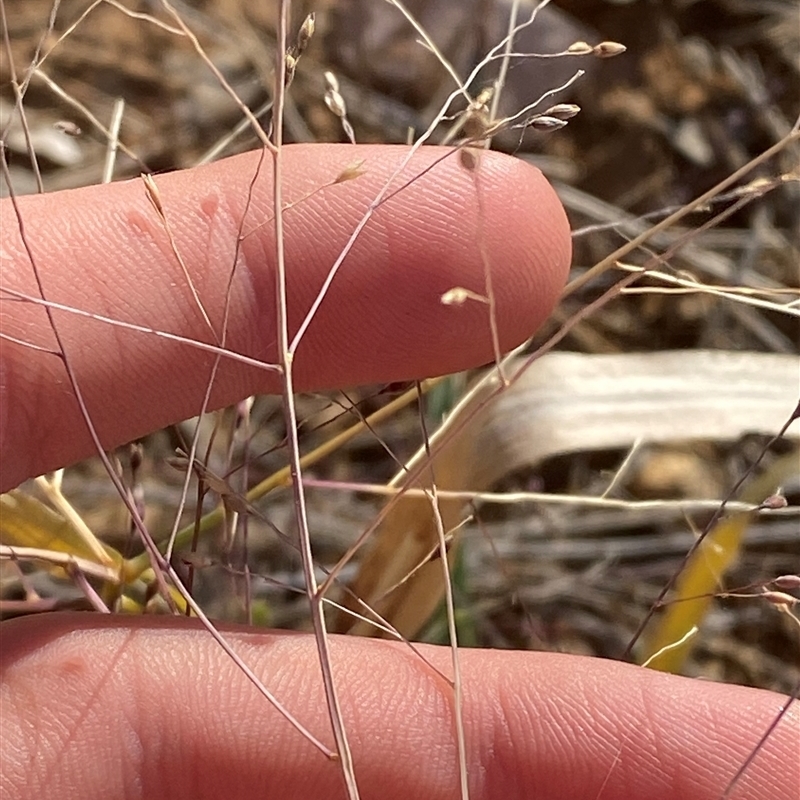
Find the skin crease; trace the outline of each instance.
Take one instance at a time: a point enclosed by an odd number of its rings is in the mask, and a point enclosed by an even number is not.
[[[0,798],[343,798],[339,771],[269,707],[195,620],[55,614],[4,622],[0,628]],[[376,213],[297,352],[297,379],[302,389],[419,377],[492,360],[485,305],[441,306],[439,295],[456,285],[483,292],[485,255],[492,270],[503,349],[528,337],[552,309],[565,278],[571,252],[566,218],[553,192],[538,172],[516,160],[486,152],[475,175],[448,158]],[[465,726],[472,798],[715,800],[779,711],[786,698],[769,692],[667,676],[629,665],[556,654],[462,650]],[[27,237],[50,300],[210,341],[208,331],[139,181],[19,200]],[[333,665],[363,798],[456,798],[458,791],[451,690],[435,672],[401,644],[333,637]],[[60,312],[56,319],[105,446],[110,447],[197,412],[212,363],[207,354]],[[365,176],[315,193],[286,214],[291,316],[295,327],[356,222],[406,149],[301,145],[286,148],[287,198],[299,200],[363,157]],[[0,439],[4,490],[42,471],[78,460],[92,450],[56,357],[0,339]],[[155,177],[176,243],[213,322],[219,320],[236,234],[257,153],[187,172]],[[314,734],[331,744],[315,648],[308,635],[225,628],[229,640],[278,697]],[[246,237],[233,283],[229,346],[260,359],[274,359],[272,235],[267,224]],[[791,708],[732,796],[749,800],[800,799],[800,716]],[[31,269],[8,201],[1,202],[0,253],[3,286],[34,294]],[[2,332],[48,348],[54,344],[41,309],[1,297]],[[213,399],[216,406],[278,387],[270,373],[227,363]],[[254,220],[270,216],[268,164],[254,191]],[[407,177],[436,162],[443,151],[431,148],[417,155]],[[449,675],[449,651],[425,646],[424,656]]]

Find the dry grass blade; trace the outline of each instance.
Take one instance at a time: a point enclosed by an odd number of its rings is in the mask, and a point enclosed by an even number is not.
[[[112,568],[112,573],[119,569],[120,559],[114,552],[102,545],[72,511],[72,520],[52,510],[28,494],[16,490],[0,496],[0,541],[6,546],[34,548],[43,551],[66,554],[97,565],[106,571]]]
[[[693,439],[734,440],[746,432],[771,432],[780,426],[793,399],[800,370],[800,360],[791,356],[696,351],[691,353],[630,354],[607,357],[552,352],[524,371],[510,387],[490,400],[495,388],[490,385],[449,418],[431,439],[432,459],[423,448],[393,480],[393,488],[431,488],[431,476],[435,474],[443,528],[448,532],[460,527],[465,502],[447,491],[486,491],[507,474],[540,463],[552,455],[630,446],[638,440],[654,443]],[[436,541],[436,526],[427,497],[417,495],[398,498],[374,538],[350,589],[405,636],[413,639],[439,604],[443,593],[439,564],[426,562]],[[356,633],[377,635],[375,629],[360,622],[352,627]],[[340,618],[339,627],[351,628],[351,620]],[[421,467],[421,476],[409,479],[408,474]],[[449,548],[451,560],[456,552],[457,542]],[[515,373],[514,364],[506,365],[509,373]],[[769,383],[763,380],[764,373],[773,376]]]

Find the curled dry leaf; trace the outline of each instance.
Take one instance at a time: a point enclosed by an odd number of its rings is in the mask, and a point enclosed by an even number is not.
[[[532,364],[504,391],[492,397],[497,384],[484,387],[466,404],[454,411],[431,438],[432,469],[423,468],[418,479],[409,482],[407,475],[428,461],[423,447],[390,484],[395,487],[431,487],[434,473],[438,490],[485,491],[510,472],[535,465],[556,454],[614,448],[627,449],[637,440],[655,444],[687,439],[732,441],[747,433],[774,433],[781,428],[796,400],[800,360],[794,356],[714,351],[682,351],[615,355],[588,355],[576,353],[550,353]],[[350,589],[406,636],[413,639],[442,600],[442,568],[436,561],[422,565],[409,580],[403,581],[428,555],[437,541],[434,514],[428,497],[401,497],[374,536]],[[457,528],[463,519],[465,503],[458,499],[439,499],[439,508],[446,533]],[[362,623],[353,624],[351,616],[342,614],[335,623],[338,630],[352,629],[367,635],[376,635],[375,627]],[[513,375],[520,362],[509,364],[506,374]],[[457,536],[449,555],[452,559],[458,544]],[[384,598],[385,591],[399,583],[399,587]],[[465,415],[474,415],[460,431]]]

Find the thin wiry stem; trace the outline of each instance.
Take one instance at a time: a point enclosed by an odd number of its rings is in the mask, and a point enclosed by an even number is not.
[[[56,14],[62,0],[55,0],[51,14],[47,30],[41,38],[30,64],[26,78],[23,83],[23,89],[27,88],[33,70],[41,66],[58,48],[84,21],[92,11],[102,4],[106,4],[112,6],[131,18],[146,21],[166,31],[176,35],[183,35],[182,31],[169,26],[148,14],[131,10],[115,0],[94,0],[66,30],[62,33],[58,37],[45,53],[41,54],[42,46],[48,35],[53,30]]]
[[[33,76],[43,81],[54,94],[82,114],[101,135],[107,140],[111,139],[112,135],[108,128],[82,103],[68,93],[48,75],[37,67],[32,73]],[[119,149],[145,171],[149,171],[146,165],[135,152],[120,141],[116,144]]]
[[[437,533],[445,595],[445,601],[453,676],[453,701],[460,782],[460,792],[462,800],[469,800],[469,776],[467,766],[467,752],[464,723],[463,706],[463,682],[460,663],[457,631],[455,602],[447,548],[447,541],[437,495],[435,482],[429,494]]]
[[[791,425],[800,417],[800,400],[797,407],[790,413],[781,429],[765,444],[750,466],[744,471],[719,504],[717,508],[700,533],[695,539],[676,570],[662,588],[650,609],[641,621],[625,650],[622,657],[626,659],[630,658],[633,648],[656,611],[663,603],[667,595],[676,583],[679,577],[696,552],[701,547],[725,512],[730,501],[735,498],[749,477],[753,474],[776,441],[782,439]]]
[[[152,175],[144,174],[140,177],[144,185],[147,199],[154,210],[167,237],[171,251],[180,268],[183,277],[190,291],[193,301],[199,312],[215,343],[220,344],[220,338],[213,326],[208,313],[200,297],[184,258],[177,244],[172,228],[161,200],[160,193],[156,182]]]
[[[483,198],[480,191],[480,175],[475,171],[473,178],[476,188],[476,194],[479,208],[476,234],[484,275],[485,292],[488,303],[489,324],[496,369],[501,382],[505,384],[507,380],[503,369],[503,363],[499,332],[497,321],[497,314],[496,295],[494,289],[492,267],[490,257],[486,247],[484,232],[484,223],[485,215],[483,205]]]
[[[768,739],[774,732],[800,696],[800,681],[798,681],[792,692],[786,699],[776,715],[759,739],[751,752],[732,777],[719,800],[727,800],[733,796],[733,792],[743,776],[752,764],[758,754],[764,747]]]
[[[510,492],[492,492],[437,489],[437,495],[440,500],[456,500],[493,505],[515,505],[526,503],[560,506],[575,506],[592,508],[623,509],[631,511],[668,510],[685,513],[714,510],[719,506],[719,500],[711,499],[672,500],[665,499],[653,500],[633,500],[601,496],[520,491]],[[419,487],[396,487],[379,484],[304,478],[306,487],[332,491],[365,493],[376,496],[395,496],[399,494],[408,497],[426,497],[429,490]],[[792,516],[800,513],[800,509],[790,506],[783,509],[768,509],[752,503],[734,501],[728,504],[728,510],[735,512],[756,512],[770,516]]]
[[[183,34],[189,39],[197,53],[223,88],[237,105],[248,121],[256,135],[267,150],[273,151],[275,147],[248,106],[243,102],[239,96],[206,53],[196,36],[188,27],[175,9],[168,0],[161,0],[161,4],[165,9],[175,20]]]
[[[777,303],[750,296],[749,291],[744,287],[724,287],[711,285],[675,276],[661,271],[620,264],[619,267],[672,285],[672,287],[658,287],[648,286],[627,288],[623,290],[623,294],[699,294],[715,296],[737,303],[800,318],[800,309],[796,302]]]
[[[102,2],[115,8],[130,18],[147,22],[165,31],[174,35],[183,36],[184,34],[181,29],[170,26],[153,16],[147,13],[134,11],[116,0],[102,0]]]
[[[52,35],[55,25],[56,18],[61,4],[61,0],[54,0],[50,12],[46,26],[39,39],[26,71],[26,75],[21,84],[20,88],[22,98],[25,95],[30,79],[32,69],[43,61],[42,50]],[[53,47],[49,47],[49,52],[52,52]]]
[[[32,142],[31,135],[23,102],[24,90],[18,81],[9,34],[8,24],[4,0],[0,0],[0,19],[3,31],[3,43],[9,66],[10,80],[15,95],[15,111],[19,116],[28,154],[30,159],[31,167],[35,177],[37,190],[40,194],[44,191],[42,179],[35,150]],[[14,117],[11,113],[7,124],[0,135],[0,143],[4,148],[5,138]],[[9,176],[9,191],[11,191]]]
[[[459,88],[459,92],[464,96],[468,103],[471,102],[471,98],[455,69],[431,38],[427,31],[417,20],[400,0],[389,0],[390,4],[397,8],[403,16],[420,36],[422,41],[448,73]]]
[[[125,106],[125,102],[123,98],[117,98],[114,103],[111,122],[109,129],[110,135],[107,144],[107,148],[102,177],[102,183],[109,183],[113,180],[113,176],[115,167],[117,154],[119,147],[119,134]]]
[[[199,158],[196,163],[197,167],[211,162],[218,158],[231,143],[253,124],[245,117],[231,130],[224,135]],[[259,119],[265,114],[273,108],[273,101],[271,97],[252,113],[256,119]]]
[[[431,487],[428,492],[437,535],[444,587],[446,612],[453,676],[453,700],[460,782],[460,792],[462,800],[469,800],[469,792],[466,745],[463,715],[463,684],[461,672],[455,612],[455,603],[448,555],[447,538],[444,528],[437,492],[435,472],[430,450],[430,441],[423,411],[420,403],[420,420],[431,479]]]
[[[616,262],[626,256],[656,234],[670,227],[715,197],[763,162],[767,161],[794,141],[800,139],[800,132],[796,127],[781,140],[757,156],[700,196],[622,246],[580,276],[569,283],[562,293],[562,299],[574,293],[587,283],[615,266]]]
[[[187,346],[197,350],[219,356],[241,364],[270,372],[280,373],[280,366],[259,360],[236,352],[218,345],[208,343],[146,326],[120,320],[91,312],[69,305],[47,300],[4,286],[0,286],[0,293],[24,302],[51,309],[64,311],[74,315],[91,319],[117,328],[150,335]],[[36,350],[47,349],[0,332],[0,339],[16,342]]]
[[[499,109],[502,93],[504,89],[510,64],[510,54],[513,49],[513,44],[520,4],[520,0],[513,0],[509,14],[509,21],[507,37],[499,72],[495,85],[490,108],[489,117],[492,120],[496,119]],[[487,149],[490,147],[491,141],[487,136],[486,145]]]
[[[276,257],[277,338],[278,354],[283,372],[283,401],[296,515],[304,577],[331,725],[347,793],[350,800],[358,800],[359,796],[352,757],[331,667],[330,649],[326,625],[323,597],[318,590],[309,530],[298,435],[298,421],[294,397],[293,374],[293,353],[290,347],[283,211],[283,158],[282,133],[286,83],[286,46],[291,0],[282,0],[279,21],[273,120],[274,143],[271,148],[273,159],[273,196]]]

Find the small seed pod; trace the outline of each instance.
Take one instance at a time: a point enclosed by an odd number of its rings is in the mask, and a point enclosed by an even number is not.
[[[565,120],[545,115],[541,115],[530,120],[526,126],[537,130],[546,132],[558,130],[564,127],[569,123]]]
[[[323,74],[326,85],[328,89],[334,92],[339,92],[340,88],[338,79],[334,73],[330,71],[325,71]]]
[[[444,305],[462,305],[468,297],[468,291],[462,287],[454,287],[441,295],[440,302]]]
[[[298,58],[305,50],[315,31],[315,13],[311,12],[305,19],[298,33],[295,48],[295,53]]]
[[[772,580],[770,583],[778,589],[787,590],[795,590],[800,589],[800,575],[782,575]]]
[[[575,117],[581,110],[578,105],[570,103],[563,103],[552,106],[544,112],[544,116],[552,117],[558,119],[566,121]]]
[[[569,46],[566,52],[572,55],[591,55],[594,51],[591,45],[583,41],[578,41]]]
[[[788,502],[784,496],[776,493],[766,498],[759,506],[760,509],[778,510],[787,507]]]
[[[329,110],[342,120],[346,115],[346,107],[342,96],[337,92],[329,90],[325,94],[324,101]]]
[[[285,62],[285,75],[284,82],[285,86],[289,86],[294,77],[297,63],[297,59],[290,53],[286,53],[284,58]]]
[[[54,123],[54,128],[64,134],[73,137],[79,137],[82,133],[81,128],[74,122],[67,120],[61,120]]]
[[[610,58],[621,54],[625,52],[627,48],[620,43],[611,41],[604,41],[595,46],[592,50],[593,55],[599,58]]]
[[[761,595],[767,601],[776,606],[785,610],[799,602],[797,598],[785,592],[778,591],[764,590]]]

